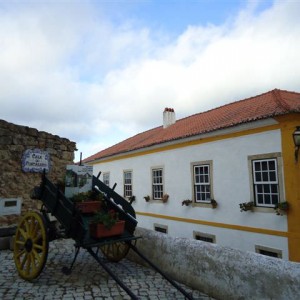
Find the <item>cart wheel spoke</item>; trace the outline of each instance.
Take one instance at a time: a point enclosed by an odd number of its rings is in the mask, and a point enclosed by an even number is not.
[[[44,245],[34,244],[33,247],[35,249],[43,250],[44,247],[42,246]]]
[[[41,262],[41,258],[38,254],[35,249],[32,250],[32,254],[34,257],[34,259],[38,261],[39,264]]]
[[[36,212],[29,212],[24,215],[20,221],[16,231],[14,247],[14,259],[16,267],[20,276],[24,279],[29,281],[39,276],[43,269],[47,259],[48,251],[48,239],[47,232],[46,223],[43,216]]]
[[[20,246],[20,247],[25,245],[25,241],[23,240],[20,240],[16,241],[16,244]]]
[[[25,253],[25,255],[22,260],[21,265],[20,265],[23,270],[25,264],[27,261],[28,257],[28,253]]]
[[[19,231],[23,238],[26,239],[27,239],[28,236],[26,232],[21,228],[19,228]]]
[[[17,254],[17,258],[21,258],[20,257],[25,254],[26,250],[24,249],[22,250],[20,250]]]
[[[130,248],[128,244],[124,242],[115,242],[113,243],[101,246],[100,247],[100,248],[102,252],[108,260],[113,262],[117,262],[124,258],[127,254]]]

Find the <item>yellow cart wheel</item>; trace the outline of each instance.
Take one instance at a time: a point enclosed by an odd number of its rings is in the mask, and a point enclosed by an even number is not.
[[[38,277],[42,271],[46,262],[48,253],[48,249],[49,245],[48,240],[46,223],[43,216],[39,213],[35,212],[28,212],[23,216],[18,225],[15,236],[14,247],[14,259],[16,267],[20,276],[24,279],[29,281],[34,279]]]
[[[117,262],[124,258],[127,255],[130,248],[130,247],[127,243],[123,242],[115,242],[113,243],[101,246],[100,247],[101,250],[104,255],[109,261],[113,262]]]

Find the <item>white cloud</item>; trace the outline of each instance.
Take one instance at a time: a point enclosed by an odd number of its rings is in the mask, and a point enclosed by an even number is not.
[[[75,5],[59,4],[5,5],[0,3],[0,102],[1,106],[0,117],[8,121],[35,127],[76,141],[79,149],[85,157],[134,134],[162,124],[163,107],[173,107],[179,118],[276,88],[300,91],[300,58],[300,23],[297,13],[300,9],[300,3],[291,1],[276,1],[271,8],[257,14],[255,2],[249,0],[249,5],[237,16],[218,26],[211,24],[202,27],[190,26],[174,41],[164,33],[151,31],[151,28],[141,27],[130,21],[115,26],[103,12],[100,6],[86,1]]]

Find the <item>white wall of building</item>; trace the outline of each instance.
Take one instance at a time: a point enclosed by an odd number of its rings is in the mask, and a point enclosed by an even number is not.
[[[140,156],[94,165],[94,174],[97,175],[99,171],[110,173],[110,186],[117,182],[116,192],[123,195],[123,170],[132,170],[133,178],[133,194],[137,198],[133,205],[136,212],[143,212],[183,218],[197,220],[282,231],[287,231],[287,216],[278,216],[274,213],[256,212],[240,212],[239,203],[250,201],[250,176],[248,164],[248,156],[255,155],[281,152],[281,142],[280,129],[265,132],[222,140]],[[173,236],[180,236],[193,238],[193,231],[198,231],[215,235],[217,244],[234,247],[243,250],[255,251],[255,244],[281,250],[284,259],[288,259],[287,238],[256,233],[170,220],[138,215],[139,226],[153,230],[155,223],[168,226],[168,233]],[[192,174],[191,163],[196,162],[209,161],[213,161],[213,195],[218,204],[218,208],[182,206],[182,201],[186,199],[192,199]],[[164,167],[164,192],[170,195],[167,203],[155,202],[146,202],[143,197],[151,194],[151,171],[152,167]]]

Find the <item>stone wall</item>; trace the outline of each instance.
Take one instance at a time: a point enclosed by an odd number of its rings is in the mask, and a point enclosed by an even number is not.
[[[47,175],[51,181],[56,182],[64,179],[66,165],[73,163],[74,155],[76,148],[76,144],[70,140],[45,132],[29,127],[17,125],[0,120],[0,198],[22,198],[22,212],[37,208],[37,201],[30,200],[30,194],[33,187],[39,185],[41,181],[41,173],[26,173],[22,171],[22,156],[25,150],[30,149],[38,149],[49,152],[50,158],[51,169]],[[0,227],[16,224],[18,215],[0,216]]]
[[[200,241],[184,238],[175,238],[165,234],[142,228],[137,228],[134,235],[143,237],[137,240],[137,247],[141,253],[172,278],[193,288],[203,292],[216,299],[228,300],[243,299],[268,299],[279,300],[283,299],[296,300],[300,299],[300,264],[286,261],[250,252],[245,252]],[[131,250],[127,257],[136,262],[141,264],[145,263]]]

